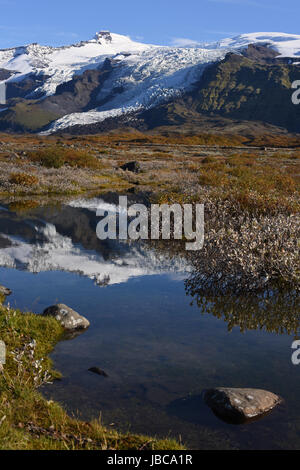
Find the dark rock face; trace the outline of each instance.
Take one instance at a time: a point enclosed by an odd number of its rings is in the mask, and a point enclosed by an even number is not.
[[[69,307],[63,304],[58,304],[49,307],[43,311],[43,315],[55,317],[61,324],[66,330],[72,330],[85,329],[90,326],[90,322],[84,317],[79,314]]]
[[[57,87],[55,95],[48,97],[41,103],[41,107],[48,112],[54,112],[62,116],[69,113],[86,111],[102,104],[97,98],[103,84],[109,77],[113,69],[112,61],[107,58],[100,69],[88,70],[84,71],[81,75],[75,75],[70,81],[63,83]]]
[[[104,83],[110,76],[114,64],[112,60],[106,59],[100,69],[86,70],[80,75],[75,75],[70,81],[63,83],[57,87],[55,94],[41,100],[42,96],[36,91],[48,77],[44,75],[30,75],[20,82],[9,82],[7,85],[7,96],[9,108],[6,112],[1,113],[0,118],[0,130],[27,131],[38,131],[46,127],[51,122],[67,114],[87,111],[103,104],[117,94],[122,92],[122,88],[116,89],[103,101],[98,101],[98,95]]]
[[[43,85],[45,81],[49,78],[47,75],[39,74],[30,74],[20,81],[10,82],[7,83],[7,90],[6,92],[8,101],[13,98],[35,98],[35,99],[43,97],[43,93],[34,92],[35,90]]]
[[[236,388],[218,388],[205,391],[204,399],[208,406],[214,411],[217,416],[226,421],[231,423],[240,424],[264,415],[282,402],[281,398],[273,393],[264,390],[247,388],[246,389]]]
[[[13,74],[14,76],[14,72],[12,72],[12,71],[1,68],[0,69],[0,81],[5,80],[6,80],[12,76]]]
[[[141,167],[139,163],[140,162],[134,161],[130,161],[132,162],[128,162],[121,166],[120,168],[125,171],[129,171],[135,173],[140,173],[141,171]]]
[[[12,246],[12,242],[7,238],[1,235],[0,236],[0,249],[2,249]],[[1,220],[0,222],[1,224]]]
[[[247,48],[242,51],[242,55],[250,59],[254,60],[258,62],[269,63],[273,61],[276,61],[276,57],[278,56],[278,52],[273,49],[262,44],[250,44]]]
[[[231,53],[227,55],[225,59],[206,68],[199,82],[191,94],[192,98],[191,108],[198,112],[212,116],[218,115],[232,119],[261,122],[283,127],[291,132],[300,132],[300,106],[295,106],[292,102],[292,83],[299,78],[300,67],[296,65],[281,63],[276,59],[271,60],[271,58],[263,59],[260,51],[252,47],[249,53],[251,58]],[[256,53],[260,59],[252,58]]]

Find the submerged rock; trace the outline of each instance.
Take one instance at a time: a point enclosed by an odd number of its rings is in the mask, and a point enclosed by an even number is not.
[[[1,285],[0,286],[0,295],[8,296],[11,295],[12,291],[9,289]]]
[[[214,412],[217,416],[226,421],[239,424],[259,417],[270,411],[282,401],[280,397],[271,392],[258,389],[244,388],[216,388],[205,391],[204,399],[207,404]]]
[[[108,377],[108,376],[105,371],[104,371],[98,367],[92,367],[87,370],[96,374],[104,377]]]
[[[85,329],[90,326],[90,322],[85,318],[69,307],[63,304],[58,304],[49,307],[44,310],[43,315],[53,316],[57,319],[66,330],[72,330]]]

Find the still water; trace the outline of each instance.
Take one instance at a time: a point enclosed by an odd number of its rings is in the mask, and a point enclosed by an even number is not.
[[[95,203],[80,200],[56,207],[38,208],[23,212],[2,203],[0,213],[0,283],[12,289],[13,293],[8,300],[12,306],[40,313],[48,306],[58,302],[65,303],[88,318],[91,324],[89,330],[72,340],[60,342],[52,354],[55,366],[63,375],[63,379],[42,389],[45,395],[62,403],[68,411],[84,419],[101,418],[105,425],[121,430],[165,437],[169,436],[177,438],[190,448],[203,449],[300,449],[300,366],[294,366],[291,361],[291,346],[296,334],[288,324],[299,320],[299,312],[286,305],[276,305],[256,314],[261,318],[258,330],[246,319],[248,314],[248,304],[240,300],[233,324],[228,310],[219,315],[191,303],[184,281],[190,276],[188,264],[178,257],[170,257],[145,246],[120,244],[116,242],[100,242],[95,235],[96,224]],[[263,388],[279,394],[285,399],[283,404],[261,420],[243,425],[230,425],[219,420],[203,402],[202,390],[217,386]],[[95,375],[87,370],[92,367],[100,367],[109,377]],[[222,299],[215,299],[221,310]]]

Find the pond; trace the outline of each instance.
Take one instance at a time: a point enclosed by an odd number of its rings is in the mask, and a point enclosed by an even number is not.
[[[187,262],[179,256],[171,256],[150,246],[113,241],[99,241],[96,236],[96,205],[102,204],[113,208],[114,196],[104,196],[96,201],[79,200],[64,204],[21,211],[2,202],[0,211],[0,283],[9,287],[14,293],[7,299],[10,305],[39,314],[48,306],[58,302],[65,303],[89,319],[91,326],[87,331],[73,339],[60,342],[52,354],[55,366],[63,375],[62,379],[43,388],[44,395],[63,404],[68,412],[86,420],[100,417],[104,425],[121,430],[163,437],[170,436],[177,438],[191,449],[300,449],[300,367],[291,363],[291,345],[296,336],[299,323],[299,311],[284,298],[268,302],[268,309],[262,306],[249,318],[249,302],[240,298],[233,316],[229,300],[215,298],[215,309],[211,309],[192,301],[185,281],[190,275],[190,268]],[[264,388],[284,397],[284,403],[260,420],[245,425],[231,425],[219,420],[203,402],[202,391],[215,386]],[[108,377],[97,375],[89,371],[90,367],[100,367]],[[260,319],[255,323],[255,314]]]

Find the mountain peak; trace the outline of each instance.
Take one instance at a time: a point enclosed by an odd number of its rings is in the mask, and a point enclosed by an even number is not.
[[[97,31],[94,37],[94,39],[98,42],[102,42],[100,41],[104,40],[108,42],[112,42],[112,37],[110,31],[102,30],[98,32]]]

